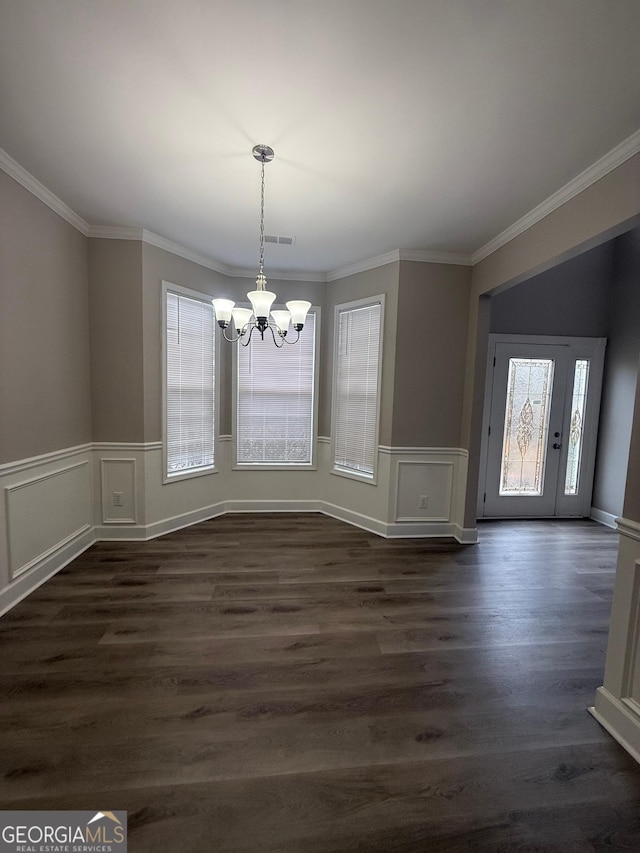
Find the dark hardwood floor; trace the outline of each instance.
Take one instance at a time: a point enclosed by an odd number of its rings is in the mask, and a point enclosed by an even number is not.
[[[481,524],[478,546],[423,540],[384,540],[322,515],[228,515],[147,543],[102,543],[93,547],[0,620],[0,804],[2,808],[128,810],[130,853],[393,853],[453,851],[640,851],[640,768],[586,711],[602,681],[618,535],[590,521],[497,522]]]

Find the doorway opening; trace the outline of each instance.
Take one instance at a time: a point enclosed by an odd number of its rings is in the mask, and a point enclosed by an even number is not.
[[[478,507],[478,518],[584,517],[590,514],[606,338],[570,338],[491,334],[489,338]]]

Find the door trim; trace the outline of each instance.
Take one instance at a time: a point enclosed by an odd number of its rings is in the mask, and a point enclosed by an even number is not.
[[[479,480],[476,515],[478,519],[484,518],[484,496],[486,488],[488,457],[489,429],[493,393],[494,363],[497,343],[516,344],[529,344],[559,346],[571,346],[576,352],[576,357],[580,358],[582,353],[600,364],[600,369],[597,373],[596,384],[589,392],[590,399],[593,389],[593,397],[599,408],[602,385],[603,365],[607,339],[595,337],[577,337],[518,335],[491,333],[489,337],[485,375]],[[583,449],[588,479],[584,485],[582,510],[585,517],[590,515],[593,482],[594,464],[597,445],[597,425],[589,439],[588,446]],[[567,388],[566,395],[571,392]]]

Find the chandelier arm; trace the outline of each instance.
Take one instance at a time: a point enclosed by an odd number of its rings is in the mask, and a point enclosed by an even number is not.
[[[284,338],[281,338],[280,343],[278,343],[278,338],[280,335],[277,336],[271,323],[268,323],[266,328],[268,328],[271,332],[274,344],[278,348],[282,348],[283,344]]]
[[[233,343],[235,343],[241,339],[244,334],[245,329],[243,329],[239,332],[235,338],[231,338],[227,336],[226,329],[229,328],[228,326],[223,328],[222,333],[223,331],[223,336],[226,341]]]
[[[296,330],[297,334],[297,336],[294,340],[289,339],[288,335],[284,337],[283,338],[284,343],[291,345],[294,345],[299,341],[300,337],[300,330]]]
[[[240,344],[245,347],[249,345],[252,336],[254,331],[257,327],[255,324],[252,324],[249,329],[249,334],[244,334],[249,326],[249,324],[243,328],[241,336],[240,334],[239,340]]]

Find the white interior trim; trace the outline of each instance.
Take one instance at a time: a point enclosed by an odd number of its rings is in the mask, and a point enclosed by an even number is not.
[[[429,263],[473,266],[512,240],[640,151],[640,130],[638,130],[498,235],[470,255],[461,253],[431,251],[424,249],[398,249],[327,272],[294,272],[271,270],[270,279],[330,282],[401,260]],[[85,236],[106,239],[140,240],[217,272],[233,277],[253,278],[255,271],[229,266],[143,228],[122,226],[97,226],[88,223],[4,151],[0,148],[0,168]]]
[[[88,447],[93,450],[105,452],[113,451],[122,452],[145,452],[157,450],[161,450],[163,446],[162,441],[155,441],[151,442],[95,442]]]
[[[97,447],[91,443],[81,445],[50,452],[36,456],[14,461],[0,465],[0,476],[4,476],[13,474],[49,463],[60,461],[79,454],[91,452]],[[114,447],[120,448],[121,445],[114,444]]]
[[[455,265],[472,266],[471,255],[461,253],[428,251],[421,249],[399,249],[399,260],[404,261],[450,265]]]
[[[82,459],[64,467],[45,471],[29,479],[4,485],[7,552],[10,582],[40,565],[66,545],[84,533],[93,531],[93,524],[79,519],[79,525],[61,536],[59,531],[54,532],[59,538],[53,540],[49,537],[50,544],[24,562],[20,562],[16,556],[16,550],[20,553],[20,548],[15,546],[14,535],[20,540],[29,539],[31,545],[39,539],[34,538],[31,526],[23,531],[12,525],[14,496],[26,489],[32,489],[37,485],[67,475],[75,471],[86,468],[88,477],[87,485],[89,490],[86,496],[90,500],[91,480],[91,459]],[[57,501],[53,513],[65,504]],[[30,505],[30,511],[38,512]],[[19,513],[15,522],[19,524]],[[91,507],[89,502],[87,508]]]
[[[636,540],[640,541],[640,523],[632,520],[620,517],[615,520],[618,532],[623,535]]]
[[[137,502],[137,471],[135,458],[111,457],[103,457],[100,461],[100,481],[102,516],[102,524],[137,524],[138,515]],[[130,469],[131,489],[127,492],[131,495],[132,511],[131,516],[110,516],[107,511],[112,505],[109,499],[109,478],[108,467],[125,464]]]
[[[591,714],[636,761],[640,763],[640,718],[631,711],[630,707],[603,687],[599,687],[596,694],[596,704],[588,709]]]
[[[38,566],[25,573],[21,574],[6,587],[0,590],[0,617],[12,608],[94,544],[96,540],[94,531],[90,529],[82,532],[68,541],[60,543],[60,547],[50,554],[45,556]]]
[[[468,457],[468,449],[454,447],[450,448],[436,447],[409,447],[387,446],[379,445],[378,449],[380,453],[395,455],[411,454],[414,455],[441,455],[448,456],[452,455]]]
[[[455,253],[435,252],[422,249],[397,249],[389,252],[353,263],[326,273],[325,280],[330,282],[373,269],[384,265],[401,261],[409,261],[425,263],[462,265],[471,266],[471,256],[464,254]]]
[[[15,180],[33,195],[85,236],[89,235],[90,227],[88,223],[25,169],[6,152],[0,148],[0,169]]]
[[[471,528],[464,528],[457,524],[453,524],[454,531],[453,535],[460,544],[477,544],[478,540],[478,531],[477,527]]]
[[[347,265],[327,273],[326,280],[329,282],[350,276],[358,273],[363,272],[395,262],[399,262],[399,248],[392,251],[367,259]]]
[[[525,231],[600,179],[640,151],[640,130],[638,130],[550,196],[544,201],[472,254],[471,261],[475,265]]]
[[[615,515],[604,511],[592,506],[590,510],[589,518],[603,525],[616,530],[616,517]]]
[[[203,267],[230,277],[255,278],[256,270],[232,267],[146,229],[137,227],[117,226],[89,226],[88,237],[99,239],[106,239],[140,241],[156,247],[197,264]],[[293,272],[270,270],[269,277],[273,280],[286,280],[327,282],[325,273]]]

